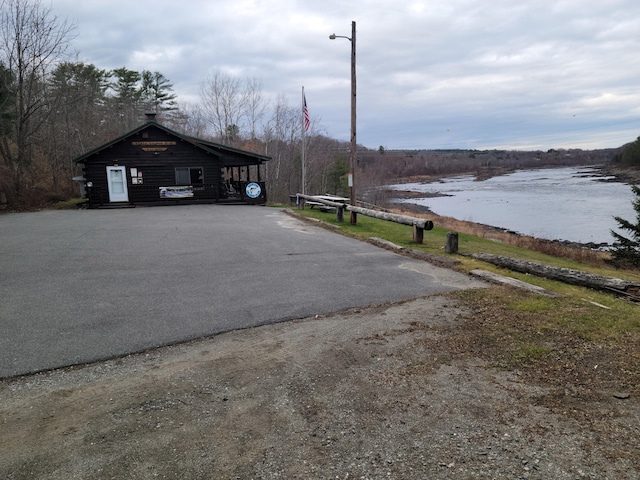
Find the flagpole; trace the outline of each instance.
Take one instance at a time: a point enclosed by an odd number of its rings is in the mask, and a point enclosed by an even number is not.
[[[302,162],[301,166],[302,178],[301,177],[302,182],[301,191],[304,196],[306,193],[305,183],[306,179],[305,150],[305,143],[306,137],[305,120],[304,109],[305,103],[304,86],[302,86],[301,111],[301,120],[302,142],[302,154],[301,156]]]

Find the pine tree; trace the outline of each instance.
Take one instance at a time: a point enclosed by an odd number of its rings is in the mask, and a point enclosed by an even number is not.
[[[630,239],[612,230],[611,233],[615,240],[611,252],[612,256],[610,263],[619,267],[640,267],[640,186],[632,184],[631,188],[636,197],[632,204],[637,215],[635,224],[618,216],[614,217],[620,229],[630,233]]]

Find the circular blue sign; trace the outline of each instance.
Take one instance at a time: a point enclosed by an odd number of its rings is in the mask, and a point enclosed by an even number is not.
[[[246,189],[246,193],[248,197],[252,198],[256,198],[260,196],[261,192],[261,188],[259,184],[254,182],[247,184]]]

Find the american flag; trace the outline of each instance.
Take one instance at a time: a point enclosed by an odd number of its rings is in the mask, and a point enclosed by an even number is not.
[[[306,95],[303,95],[303,107],[304,127],[305,131],[308,131],[310,127],[310,119],[307,107],[306,99]]]

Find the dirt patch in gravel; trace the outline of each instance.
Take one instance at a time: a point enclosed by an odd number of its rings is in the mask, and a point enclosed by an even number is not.
[[[632,381],[622,386],[604,374],[589,383],[595,351],[585,354],[583,365],[559,357],[555,371],[543,363],[522,369],[502,368],[504,339],[485,335],[492,322],[509,314],[494,309],[488,299],[471,301],[459,292],[228,333],[208,339],[97,364],[0,381],[0,477],[4,479],[278,479],[391,479],[519,479],[639,479],[640,407]],[[607,368],[607,352],[601,351],[598,361]]]

